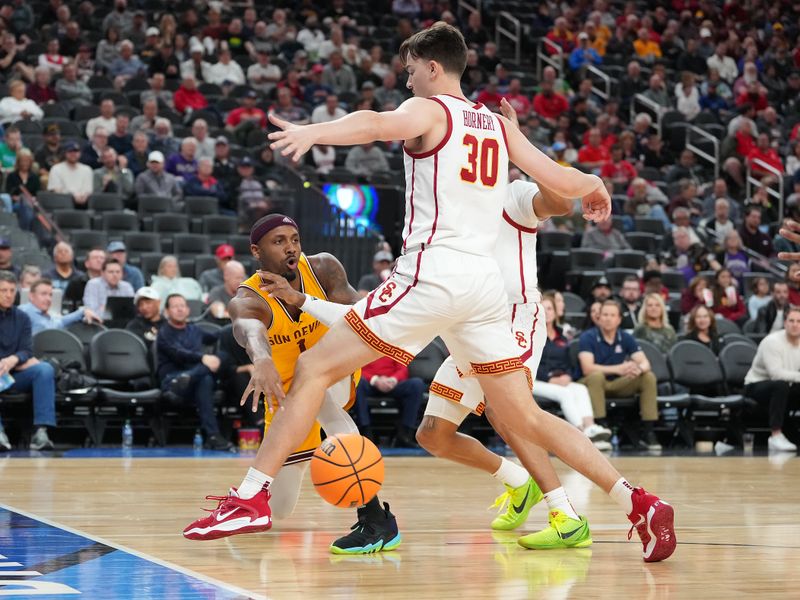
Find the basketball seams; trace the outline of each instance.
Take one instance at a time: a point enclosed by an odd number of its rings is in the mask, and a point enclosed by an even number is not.
[[[361,494],[362,504],[366,502],[365,500],[363,487],[361,484],[361,480],[359,476],[352,458],[349,453],[345,445],[340,443],[340,446],[347,456],[350,461],[350,465],[356,478],[359,488]],[[364,439],[362,435],[362,449],[363,447],[363,439]]]
[[[341,477],[331,480],[323,482],[317,483],[313,483],[314,487],[319,487],[344,480],[353,476],[353,475],[349,473]],[[356,471],[356,473],[360,473],[372,468],[377,465],[382,461],[382,457],[379,456],[374,462],[361,468]],[[376,482],[380,485],[383,482]],[[361,481],[367,481],[366,479]]]

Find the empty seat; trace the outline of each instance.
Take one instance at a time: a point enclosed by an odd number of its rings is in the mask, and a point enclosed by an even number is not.
[[[109,193],[94,193],[88,197],[88,208],[96,212],[119,211],[123,210],[124,206],[124,200],[121,195]]]
[[[140,216],[153,215],[153,214],[174,212],[174,204],[172,198],[153,195],[143,195],[138,196],[137,209]]]
[[[223,243],[231,236],[237,234],[238,228],[238,222],[236,217],[216,215],[217,216],[206,216],[202,221],[202,233],[208,235],[214,244],[215,242]]]
[[[37,196],[37,200],[40,205],[45,211],[50,212],[63,209],[72,209],[75,207],[73,197],[69,194],[65,194],[53,192],[42,191],[41,190]]]
[[[194,278],[199,279],[201,274],[205,271],[211,269],[216,268],[217,264],[215,255],[203,255],[195,256],[194,261],[194,269],[193,267]],[[184,275],[189,276],[188,270]]]
[[[200,234],[192,234],[182,233],[174,235],[173,240],[173,253],[180,255],[187,255],[210,254],[210,243],[207,236]]]
[[[137,232],[139,228],[139,219],[137,214],[129,211],[114,211],[102,213],[101,226],[103,230],[110,234],[124,234],[132,232]]]
[[[91,214],[84,210],[67,209],[53,210],[53,218],[56,224],[59,228],[67,230],[90,230],[92,227]]]
[[[605,274],[613,290],[621,288],[625,279],[632,276],[638,280],[637,272],[635,269],[625,268],[612,268],[606,270]]]
[[[161,252],[156,253],[152,253],[143,253],[140,257],[139,261],[141,270],[146,279],[148,279],[153,275],[157,274],[160,262],[164,256]]]
[[[658,238],[655,234],[642,232],[631,232],[626,234],[626,238],[631,245],[632,249],[651,254],[656,251]]]
[[[249,236],[243,235],[231,235],[225,242],[233,246],[236,257],[243,256],[250,256],[251,254],[250,245],[251,247]]]
[[[75,230],[70,232],[70,241],[76,254],[81,254],[89,251],[95,248],[100,248],[105,249],[107,242],[107,232],[84,229],[82,230]]]
[[[663,236],[665,233],[664,223],[659,219],[640,217],[635,217],[635,231],[640,232],[651,233],[657,235]]]
[[[56,359],[60,366],[75,365],[73,366],[85,372],[86,364],[83,342],[72,332],[60,329],[50,329],[40,331],[34,335],[32,339],[34,355],[38,358]]]
[[[549,232],[542,232],[537,235],[537,242],[538,248],[542,251],[548,252],[552,250],[569,250],[572,246],[572,234],[560,231],[553,231]]]
[[[590,269],[596,269],[602,267],[604,257],[604,253],[602,251],[586,248],[576,248],[571,251],[570,256],[571,269],[579,270]]]
[[[95,323],[87,323],[80,321],[67,326],[66,330],[74,335],[86,347],[88,347],[94,337],[100,332],[107,331],[105,326]]]
[[[189,233],[189,221],[187,215],[176,213],[161,213],[153,215],[153,231],[156,233],[167,233],[171,234],[180,233]]]
[[[208,215],[215,215],[219,214],[218,199],[214,197],[196,196],[188,196],[184,198],[184,211],[191,217],[198,217]]]
[[[123,239],[126,245],[129,254],[156,253],[161,253],[161,243],[158,235],[151,232],[133,232],[124,234]]]
[[[645,253],[637,250],[625,250],[623,251],[618,251],[614,253],[614,266],[618,268],[635,269],[642,269],[646,263],[646,257]]]

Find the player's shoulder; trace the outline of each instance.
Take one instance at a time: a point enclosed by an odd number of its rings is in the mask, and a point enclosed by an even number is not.
[[[534,210],[534,198],[539,192],[539,188],[537,184],[522,180],[516,180],[509,185],[507,194],[503,202],[505,212],[517,228],[534,229],[538,226],[539,220]]]
[[[345,272],[343,265],[333,254],[326,252],[321,252],[310,256],[306,255],[306,258],[314,274],[318,279],[323,288],[327,290],[329,285]]]

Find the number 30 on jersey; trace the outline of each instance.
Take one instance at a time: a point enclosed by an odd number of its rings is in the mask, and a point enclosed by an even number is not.
[[[499,152],[499,142],[494,138],[485,138],[479,141],[473,134],[466,134],[463,139],[462,144],[468,148],[467,165],[460,170],[461,180],[470,183],[475,183],[479,178],[481,184],[486,187],[492,187],[496,184],[498,176]]]

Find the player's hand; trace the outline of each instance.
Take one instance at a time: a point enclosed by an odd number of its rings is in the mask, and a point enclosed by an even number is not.
[[[254,361],[251,379],[240,400],[240,406],[245,406],[248,397],[252,392],[252,412],[257,412],[261,396],[264,395],[266,408],[273,413],[285,398],[282,382],[271,356]]]
[[[310,130],[309,126],[298,126],[280,118],[273,114],[269,114],[268,118],[272,124],[280,128],[282,131],[270,133],[268,137],[272,142],[270,146],[273,151],[281,150],[281,155],[285,157],[291,155],[293,161],[298,162],[303,155],[314,145],[315,140]]]
[[[800,244],[800,222],[790,219],[786,219],[779,231],[779,234],[786,239],[796,244]],[[800,261],[800,252],[781,252],[777,255],[780,260],[795,261]]]
[[[517,113],[513,106],[508,102],[506,98],[502,98],[500,105],[500,110],[503,116],[504,116],[519,130],[519,123]]]
[[[601,182],[599,186],[593,191],[581,199],[583,214],[584,219],[597,223],[607,220],[611,217],[611,198],[604,184]]]
[[[258,273],[262,282],[260,289],[268,293],[270,297],[277,298],[295,306],[301,306],[305,301],[305,295],[292,287],[291,285],[283,276],[259,269]]]

